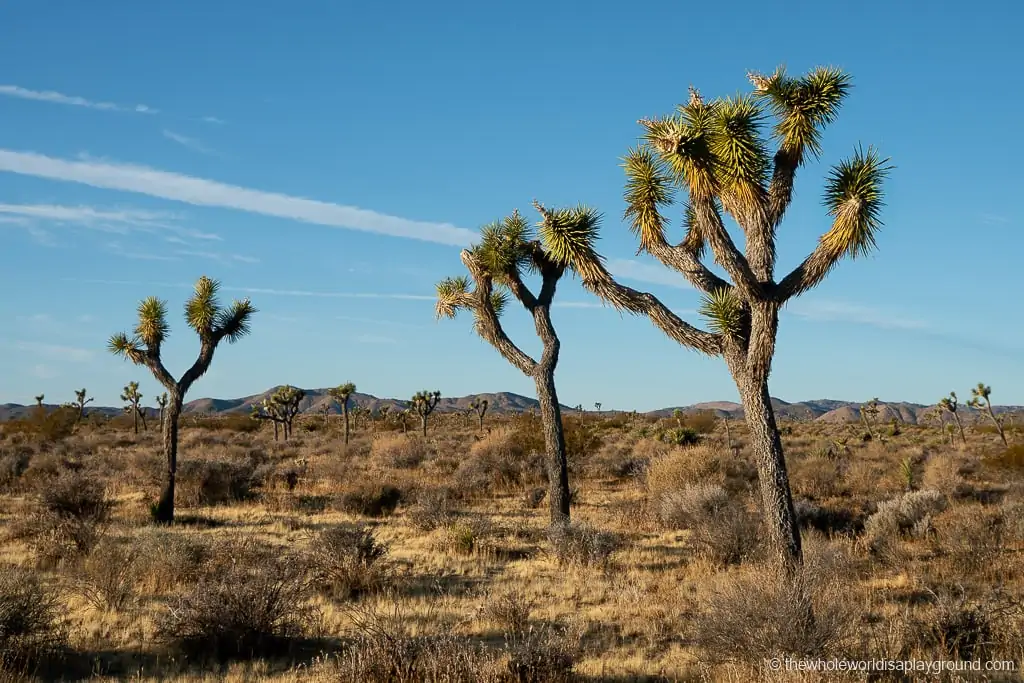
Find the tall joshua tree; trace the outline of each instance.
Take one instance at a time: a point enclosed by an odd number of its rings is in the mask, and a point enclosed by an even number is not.
[[[161,426],[163,425],[165,410],[167,406],[168,402],[168,396],[167,392],[163,392],[162,394],[156,397],[156,402],[158,406],[159,410],[159,418]]]
[[[748,95],[705,101],[695,88],[675,113],[658,119],[642,119],[643,141],[626,155],[626,217],[643,250],[686,278],[704,297],[701,311],[709,329],[703,330],[686,323],[651,294],[626,287],[614,280],[595,249],[600,215],[585,207],[550,211],[537,204],[543,216],[541,234],[554,260],[574,270],[588,290],[619,309],[646,316],[673,340],[695,351],[723,358],[740,393],[760,476],[760,489],[771,545],[790,576],[802,563],[802,553],[780,436],[767,387],[777,337],[779,309],[789,300],[817,286],[845,255],[854,258],[871,252],[881,225],[882,185],[890,167],[873,149],[859,149],[833,167],[825,183],[824,203],[832,223],[810,255],[780,281],[775,278],[776,232],[792,199],[795,174],[808,158],[819,157],[822,129],[836,118],[851,83],[846,74],[834,68],[818,68],[801,77],[789,77],[781,68],[769,76],[748,74],[755,91]],[[670,243],[662,208],[672,203],[677,188],[683,190],[683,240]],[[725,223],[728,213],[744,235],[744,251],[738,247]],[[722,278],[705,265],[703,258],[708,248],[729,279]]]
[[[134,434],[138,435],[138,427],[139,419],[141,416],[143,423],[143,429],[147,430],[144,411],[139,405],[143,396],[139,391],[139,383],[133,381],[125,386],[120,398],[126,403],[125,412],[132,413],[133,417],[133,426]]]
[[[509,363],[534,380],[544,432],[547,468],[549,477],[549,502],[551,524],[567,522],[570,516],[568,472],[564,431],[554,378],[560,350],[560,342],[551,321],[550,310],[558,282],[565,272],[564,262],[538,242],[528,222],[516,212],[500,222],[491,224],[483,228],[481,242],[460,254],[472,280],[464,276],[446,279],[437,285],[438,298],[436,312],[438,317],[454,317],[461,308],[473,312],[476,333],[495,348]],[[508,337],[500,322],[500,315],[509,300],[504,290],[511,293],[533,317],[536,332],[542,343],[542,352],[538,361],[525,353]],[[524,270],[538,273],[542,284],[536,294],[523,281]]]
[[[429,392],[426,389],[415,394],[410,401],[411,408],[420,417],[421,423],[422,435],[426,437],[427,431],[427,418],[435,409],[439,402],[441,396],[440,391]]]
[[[1001,419],[995,415],[990,401],[991,387],[981,382],[971,390],[972,397],[968,402],[968,406],[979,410],[984,409],[986,413],[995,426],[999,436],[1003,443],[1004,447],[1009,447]]]
[[[483,432],[484,416],[489,406],[489,403],[487,399],[475,399],[470,403],[469,407],[478,418],[479,430]]]
[[[349,408],[351,397],[356,392],[356,385],[350,381],[329,390],[329,394],[340,406],[342,410],[344,421],[344,443],[348,445],[350,436]]]
[[[75,391],[75,402],[71,405],[77,410],[76,421],[76,425],[84,419],[86,405],[94,401],[94,397],[87,398],[87,392],[86,388],[84,388]]]
[[[138,306],[138,321],[131,337],[123,332],[113,335],[108,344],[110,351],[136,364],[148,367],[154,376],[168,392],[168,403],[162,425],[164,454],[166,458],[167,471],[164,489],[154,512],[154,520],[161,523],[171,523],[174,517],[175,478],[177,467],[178,424],[185,396],[191,387],[209,368],[217,348],[222,341],[235,342],[251,332],[251,318],[257,312],[248,299],[233,302],[229,307],[222,307],[218,299],[220,283],[203,275],[196,283],[192,296],[187,300],[184,309],[186,323],[199,337],[200,349],[197,359],[177,381],[165,367],[161,356],[163,344],[170,332],[166,302],[155,297],[146,298]]]
[[[950,413],[953,418],[961,439],[961,443],[966,447],[966,440],[964,430],[958,412],[958,400],[955,392],[951,391],[948,397],[942,398],[938,404],[941,409]]]

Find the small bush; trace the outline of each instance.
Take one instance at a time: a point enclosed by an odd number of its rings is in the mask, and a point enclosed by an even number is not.
[[[157,637],[186,653],[219,659],[270,657],[287,652],[293,639],[307,634],[316,614],[315,610],[306,604],[310,592],[304,566],[290,557],[268,558],[255,563],[243,553],[217,569],[214,574],[177,599],[157,620]]]
[[[529,619],[536,602],[523,591],[518,589],[512,589],[498,593],[489,593],[485,595],[480,611],[483,617],[501,627],[503,631],[515,637],[526,635],[529,624]]]
[[[372,517],[380,517],[392,514],[402,499],[402,491],[393,485],[376,482],[368,482],[360,485],[342,495],[337,503],[344,512]]]
[[[34,453],[33,449],[25,445],[16,445],[0,447],[0,491],[9,491],[14,489],[23,475],[28,469]]]
[[[407,434],[386,434],[377,436],[371,444],[370,457],[382,466],[400,469],[411,469],[417,467],[429,456],[427,444],[422,438]]]
[[[494,529],[486,517],[475,515],[469,516],[467,515],[450,523],[444,527],[443,533],[438,544],[440,549],[445,552],[463,555],[471,555],[487,548],[486,542],[494,533]]]
[[[677,446],[690,446],[700,444],[701,436],[696,430],[689,427],[678,427],[668,429],[660,433],[658,437],[662,442]]]
[[[101,482],[80,472],[66,472],[51,481],[40,497],[38,510],[22,525],[21,535],[27,538],[41,563],[45,565],[56,564],[70,557],[88,554],[100,539],[109,521],[112,505]]]
[[[879,504],[876,512],[865,521],[865,537],[868,542],[872,543],[902,535],[922,536],[930,526],[931,517],[945,509],[947,504],[946,498],[938,491],[928,489],[907,493]]]
[[[377,540],[371,527],[360,527],[334,526],[319,533],[310,543],[310,566],[320,590],[337,599],[353,599],[385,588],[391,575],[390,566],[386,559],[389,550],[388,545]]]
[[[620,547],[621,543],[617,536],[613,533],[601,531],[583,522],[572,522],[568,524],[557,524],[548,529],[548,537],[558,562],[563,565],[607,567],[612,553]]]
[[[733,501],[719,508],[705,509],[704,513],[692,519],[692,539],[698,555],[720,565],[739,564],[754,558],[761,549],[763,536],[760,516],[748,510],[740,501]]]
[[[429,488],[420,491],[413,506],[408,509],[407,515],[410,522],[413,526],[423,531],[431,531],[446,525],[451,522],[455,514],[452,508],[451,501],[452,496],[449,488]]]
[[[240,462],[220,460],[189,459],[179,464],[177,475],[178,499],[181,505],[187,507],[209,506],[250,500],[255,497],[255,489],[260,483],[255,479],[256,465],[253,461]]]
[[[60,617],[64,609],[57,595],[42,584],[35,572],[5,565],[0,567],[0,671],[30,669],[57,652],[67,643],[67,633]]]
[[[115,542],[108,539],[100,543],[83,563],[81,581],[78,591],[96,608],[104,610],[122,610],[135,599],[135,583],[137,575],[140,553],[138,546],[129,543]]]
[[[685,486],[677,491],[671,491],[661,496],[657,503],[657,513],[661,521],[666,527],[674,529],[687,529],[699,524],[708,517],[718,513],[731,503],[728,491],[716,484],[697,484]]]

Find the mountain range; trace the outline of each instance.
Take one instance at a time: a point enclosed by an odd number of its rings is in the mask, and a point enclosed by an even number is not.
[[[791,403],[772,397],[777,419],[842,423],[859,421],[861,402],[827,399],[813,400]],[[487,399],[489,414],[505,414],[525,412],[538,407],[536,399],[509,392],[496,392],[450,398],[442,397],[436,409],[439,413],[466,411],[475,400]],[[187,402],[182,410],[186,414],[227,415],[237,414],[248,415],[254,405],[258,405],[281,387],[274,387],[260,394],[232,399],[202,398]],[[934,410],[934,406],[905,402],[880,402],[876,422],[890,422],[893,418],[903,423],[916,424],[926,421],[925,415]],[[693,405],[669,407],[647,412],[650,416],[669,417],[677,410],[687,413],[711,410],[719,416],[740,419],[743,414],[742,405],[733,402],[719,401],[698,403]],[[340,413],[339,407],[330,397],[327,389],[305,389],[305,396],[300,404],[300,413],[322,414],[325,405],[330,413]],[[407,408],[410,401],[378,397],[363,393],[353,393],[349,406],[376,411],[386,406],[393,412]],[[23,418],[36,406],[9,403],[0,405],[0,421]],[[87,414],[119,415],[123,413],[123,408],[90,406],[85,409]],[[964,405],[958,409],[964,421],[972,422],[982,416],[979,412]],[[996,414],[1024,413],[1024,406],[992,406]],[[610,415],[623,411],[599,411],[603,414]],[[563,411],[574,412],[574,408],[562,406]],[[147,411],[155,415],[158,409],[150,407]],[[50,410],[57,405],[43,404]]]

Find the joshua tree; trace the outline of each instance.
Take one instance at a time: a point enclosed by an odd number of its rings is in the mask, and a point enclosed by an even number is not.
[[[140,403],[143,396],[139,391],[139,383],[133,381],[124,387],[124,391],[119,398],[127,404],[124,408],[125,412],[133,414],[133,429],[135,434],[138,435],[138,425],[140,416],[143,422],[143,429],[147,430],[145,415],[142,408],[140,408]]]
[[[344,443],[348,445],[350,436],[349,407],[351,396],[356,392],[356,385],[350,381],[329,390],[329,394],[341,407],[344,419]]]
[[[675,419],[677,423],[677,427],[682,428],[682,418],[684,413],[680,408],[674,409],[672,414]]]
[[[325,430],[329,428],[329,420],[330,404],[329,402],[325,402],[321,409],[323,416],[324,422],[324,426]]]
[[[164,418],[165,410],[167,406],[168,402],[168,395],[166,391],[160,395],[156,397],[156,402],[158,406],[159,410],[159,419],[162,427]]]
[[[476,399],[471,402],[469,406],[470,410],[478,416],[479,430],[483,432],[484,417],[489,405],[488,399]]]
[[[951,391],[949,396],[940,400],[939,407],[947,412],[951,413],[960,436],[962,444],[966,447],[966,440],[963,427],[958,412],[958,400],[955,392]],[[951,442],[952,445],[952,437]]]
[[[232,344],[250,333],[252,315],[257,312],[248,299],[233,302],[229,307],[221,307],[217,296],[220,286],[218,281],[202,276],[197,282],[193,293],[186,303],[184,309],[186,322],[198,335],[200,342],[199,355],[191,367],[177,381],[166,368],[161,358],[162,346],[170,332],[166,302],[155,297],[146,298],[138,305],[138,322],[131,338],[124,332],[116,334],[109,339],[109,351],[139,365],[145,365],[166,389],[169,395],[163,426],[163,446],[167,464],[167,476],[163,492],[154,510],[154,520],[161,523],[172,523],[174,515],[175,478],[177,467],[178,423],[185,396],[195,381],[207,372],[219,344],[225,340]]]
[[[602,403],[600,402],[595,402],[594,404],[596,412],[600,412],[601,410]]]
[[[34,398],[37,403],[37,407],[42,409],[43,405],[43,401],[45,397],[45,394],[41,394],[34,397]]]
[[[558,282],[565,273],[565,265],[536,239],[532,228],[516,210],[511,216],[483,228],[481,241],[460,255],[473,281],[464,276],[443,280],[437,287],[438,300],[436,309],[437,317],[454,317],[460,309],[471,310],[475,319],[474,328],[478,335],[493,346],[507,361],[534,380],[544,433],[549,486],[550,519],[552,524],[567,522],[570,516],[569,484],[564,430],[554,378],[560,350],[560,342],[551,321],[550,310]],[[532,316],[536,332],[542,343],[542,352],[538,361],[525,353],[508,337],[500,322],[500,315],[509,300],[504,290],[508,290]],[[524,283],[523,270],[539,273],[541,284],[536,294]],[[583,412],[581,403],[576,410]]]
[[[86,398],[87,390],[84,388],[75,391],[75,400],[62,406],[76,411],[75,424],[76,429],[84,418],[86,405],[94,401],[94,398]]]
[[[427,418],[434,410],[439,402],[441,396],[440,391],[431,392],[426,390],[415,393],[410,402],[412,410],[416,412],[420,418],[423,437],[427,435]]]
[[[411,410],[407,408],[399,411],[398,415],[400,419],[403,431],[403,433],[408,433],[408,426],[407,419],[411,414]]]
[[[878,406],[879,400],[877,397],[872,399],[867,403],[862,405],[859,411],[861,419],[870,437],[874,438],[874,434],[872,426],[880,411]]]
[[[275,428],[275,442],[278,438],[278,424],[282,425],[285,441],[291,436],[293,421],[299,410],[299,406],[305,395],[305,391],[290,385],[281,387],[267,399],[263,400],[261,404],[253,407],[251,416],[255,419],[273,421]]]
[[[834,68],[820,68],[794,79],[780,69],[769,76],[750,74],[754,94],[706,101],[691,87],[689,101],[665,118],[640,120],[645,141],[625,156],[627,217],[642,249],[685,277],[705,297],[701,309],[710,331],[688,325],[652,295],[618,284],[595,249],[600,216],[588,207],[551,211],[536,203],[543,216],[541,234],[554,259],[579,275],[585,288],[619,309],[646,316],[668,336],[684,346],[724,360],[739,390],[758,468],[762,503],[772,548],[789,576],[803,563],[800,536],[795,517],[783,449],[767,385],[777,337],[779,310],[787,301],[817,286],[845,255],[854,258],[870,252],[881,224],[880,216],[887,163],[872,149],[857,149],[851,158],[833,167],[825,184],[824,203],[833,223],[811,254],[782,280],[775,280],[776,232],[791,201],[796,172],[805,161],[821,154],[821,130],[835,119],[851,82],[846,74]],[[662,208],[672,202],[676,187],[684,189],[682,242],[669,242]],[[744,234],[744,252],[734,243],[723,214],[729,214]],[[708,247],[729,278],[724,280],[701,261]],[[767,113],[775,125],[766,132]]]
[[[995,415],[990,401],[991,387],[981,382],[971,390],[972,397],[967,404],[970,407],[980,410],[984,408],[988,416],[995,426],[1004,446],[1008,448],[1008,444],[1001,419]]]
[[[382,405],[378,410],[378,414],[386,429],[390,422],[390,415],[391,411],[390,406],[386,405]]]

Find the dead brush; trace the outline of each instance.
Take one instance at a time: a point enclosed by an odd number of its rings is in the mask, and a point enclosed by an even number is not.
[[[122,610],[129,606],[136,598],[136,591],[135,587],[139,568],[140,548],[135,543],[114,541],[108,538],[102,541],[82,563],[77,588],[78,592],[91,604],[99,610]]]
[[[342,525],[337,525],[326,529],[311,538],[309,544],[309,565],[316,584],[321,592],[336,599],[346,600],[381,591],[388,587],[393,575],[393,567],[387,559],[390,547],[377,539],[372,528],[368,526],[351,527]]]
[[[81,472],[65,472],[54,479],[40,495],[35,512],[15,528],[16,535],[26,540],[35,553],[41,567],[52,567],[66,560],[87,555],[96,546],[108,526],[113,503],[107,496],[102,482]]]
[[[481,618],[497,625],[507,634],[513,637],[521,637],[526,633],[532,611],[536,605],[536,600],[520,589],[513,588],[502,591],[490,591],[484,594],[478,612]]]
[[[0,565],[0,673],[30,670],[48,658],[58,654],[67,643],[67,628],[61,618],[64,608],[60,596],[44,584],[36,572],[6,565]]]
[[[456,514],[452,504],[453,495],[450,489],[446,487],[434,487],[420,490],[416,497],[416,503],[408,509],[406,516],[410,523],[416,528],[422,531],[430,531],[447,525],[455,518]]]
[[[616,534],[600,530],[584,522],[575,521],[570,523],[553,525],[548,531],[548,538],[558,564],[579,567],[596,567],[602,569],[608,569],[612,554],[622,546],[622,541]]]
[[[430,456],[430,451],[426,440],[418,436],[407,434],[393,434],[389,433],[377,435],[372,441],[370,451],[370,457],[373,462],[386,468],[403,469],[412,469],[417,467]]]

